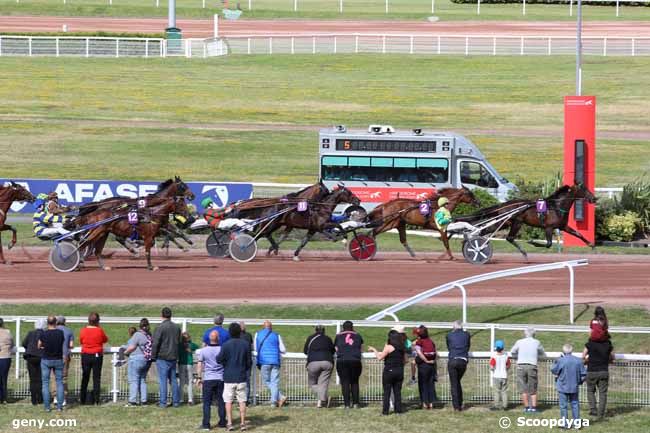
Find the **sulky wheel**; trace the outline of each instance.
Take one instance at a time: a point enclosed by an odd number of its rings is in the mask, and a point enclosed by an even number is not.
[[[230,234],[223,231],[218,230],[213,232],[207,237],[205,245],[208,253],[211,257],[228,257],[230,253],[229,252]]]
[[[64,241],[62,242],[55,243],[50,252],[49,257],[49,263],[57,272],[70,272],[76,270],[80,263],[81,259],[81,254],[75,243]]]
[[[257,250],[257,244],[255,239],[251,235],[244,233],[240,233],[233,236],[229,244],[229,248],[230,256],[236,261],[243,263],[251,261],[256,256]]]
[[[477,265],[486,263],[490,260],[493,254],[493,249],[489,240],[480,236],[478,237],[473,237],[468,239],[463,242],[462,252],[465,259],[469,263]]]
[[[377,251],[377,247],[376,242],[374,238],[370,236],[362,234],[358,234],[350,240],[348,245],[348,249],[351,256],[357,261],[364,261],[371,260],[375,255]]]

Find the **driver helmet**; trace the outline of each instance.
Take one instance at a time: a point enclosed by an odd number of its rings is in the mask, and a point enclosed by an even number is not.
[[[201,202],[201,206],[205,209],[206,209],[210,207],[214,204],[214,201],[209,197],[204,197]]]
[[[450,202],[449,201],[446,197],[440,197],[438,200],[438,207],[442,207]]]
[[[53,191],[47,194],[47,200],[58,200],[58,194],[54,191]]]
[[[34,205],[36,209],[39,209],[44,206],[48,198],[48,195],[44,193],[39,193],[41,194],[38,194],[35,202]]]

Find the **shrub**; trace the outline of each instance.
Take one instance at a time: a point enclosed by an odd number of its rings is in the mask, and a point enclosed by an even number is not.
[[[631,211],[627,211],[622,214],[612,214],[606,217],[602,225],[598,228],[599,234],[613,241],[620,241],[627,242],[632,241],[639,228],[641,221],[641,219],[637,213]]]
[[[478,208],[468,204],[462,203],[458,205],[455,209],[453,213],[454,216],[459,216],[470,215],[477,212],[481,208],[485,208],[499,203],[497,199],[493,196],[484,190],[480,189],[474,189],[473,193],[475,196],[481,203],[480,207]]]
[[[609,240],[607,234],[606,223],[607,219],[614,215],[621,214],[621,209],[617,199],[599,198],[595,211],[596,229],[596,235],[599,240]]]
[[[636,180],[624,186],[622,194],[618,204],[621,210],[635,212],[640,219],[639,228],[645,234],[650,234],[650,181],[646,174]]]

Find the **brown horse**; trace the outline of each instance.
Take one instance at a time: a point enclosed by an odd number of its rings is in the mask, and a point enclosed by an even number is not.
[[[515,240],[523,224],[544,229],[546,242],[542,243],[534,240],[528,241],[532,246],[550,248],[552,244],[553,230],[558,229],[579,238],[586,244],[594,248],[595,246],[586,239],[577,231],[568,225],[569,212],[576,200],[584,200],[589,203],[596,203],[597,199],[583,184],[576,184],[571,186],[565,185],[561,187],[552,194],[544,199],[547,204],[547,211],[542,217],[538,214],[535,201],[520,199],[513,200],[481,210],[476,214],[466,217],[461,217],[457,219],[471,223],[504,214],[521,206],[527,206],[523,211],[513,216],[509,222],[510,229],[506,239],[511,244],[526,258],[528,254]]]
[[[109,209],[101,209],[89,214],[89,223],[97,222],[108,219],[116,215],[123,215],[123,218],[101,225],[91,230],[86,240],[87,244],[93,244],[100,268],[110,271],[110,267],[105,266],[101,254],[109,233],[113,233],[117,237],[128,238],[135,232],[143,240],[146,253],[147,266],[150,271],[159,269],[151,264],[151,249],[158,234],[169,222],[169,214],[174,213],[188,217],[188,210],[184,198],[180,197],[173,197],[167,198],[155,197],[148,200],[146,207],[138,210],[139,216],[137,224],[131,224],[128,220],[128,213],[134,208],[127,208],[116,211]]]
[[[448,208],[451,213],[459,203],[464,203],[479,206],[480,202],[474,195],[470,189],[464,187],[459,189],[453,188],[440,189],[429,197],[429,211],[427,215],[423,215],[420,211],[420,205],[423,201],[411,199],[395,199],[377,206],[368,216],[368,221],[377,225],[372,231],[375,237],[379,234],[395,228],[399,231],[400,242],[413,258],[415,254],[407,243],[406,232],[406,226],[411,225],[438,231],[447,252],[440,257],[446,257],[450,260],[454,259],[449,246],[448,237],[446,231],[440,231],[435,223],[433,215],[438,209],[437,200],[441,197],[446,197],[449,201]]]
[[[14,201],[27,201],[31,203],[35,201],[35,197],[23,186],[12,181],[5,186],[0,186],[0,263],[5,264],[9,264],[4,257],[1,236],[1,232],[8,230],[12,232],[12,239],[7,248],[10,249],[17,243],[17,233],[15,228],[5,223],[9,209]]]
[[[272,239],[272,233],[280,227],[285,227],[288,233],[294,228],[307,230],[307,233],[294,253],[293,261],[299,261],[299,253],[306,245],[310,241],[314,234],[337,228],[343,231],[339,224],[331,221],[332,214],[337,205],[341,203],[349,203],[359,206],[361,201],[348,189],[343,186],[339,186],[318,202],[308,202],[308,209],[301,212],[297,210],[290,211],[283,215],[275,222],[265,229],[265,237]],[[277,249],[277,244],[273,243],[269,249],[268,254]],[[268,210],[269,214],[277,210]]]
[[[135,206],[140,199],[165,198],[182,197],[192,201],[195,197],[194,193],[190,190],[189,186],[182,181],[180,177],[177,176],[173,179],[169,179],[159,184],[156,192],[145,197],[140,197],[136,199],[121,197],[114,197],[91,203],[80,206],[78,215],[71,220],[66,224],[66,228],[71,229],[78,228],[89,223],[87,215],[98,210],[124,208]],[[179,237],[192,246],[193,242],[171,222],[161,229],[161,234],[165,236],[166,241],[172,241],[181,248],[183,247],[176,242],[175,238]],[[126,239],[116,235],[116,241],[133,254],[137,254],[137,250],[134,249],[126,243]]]

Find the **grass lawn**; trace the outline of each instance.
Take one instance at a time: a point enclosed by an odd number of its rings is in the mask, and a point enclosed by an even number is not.
[[[210,319],[217,311],[225,314],[227,323],[233,318],[269,319],[360,320],[386,307],[381,305],[351,305],[347,306],[305,305],[265,305],[261,304],[227,305],[216,303],[212,305],[171,305],[174,315],[178,317],[193,317]],[[85,317],[91,311],[97,311],[103,316],[156,318],[160,316],[160,305],[141,305],[137,304],[123,305],[109,304],[105,305],[67,304],[0,304],[0,318],[12,315],[35,315],[60,314]],[[567,305],[525,306],[494,305],[469,307],[468,320],[474,323],[568,324],[568,309]],[[415,306],[400,312],[399,316],[402,321],[452,322],[462,316],[460,306],[430,304],[425,306]],[[650,311],[637,307],[608,307],[607,314],[612,326],[650,326]],[[580,333],[540,332],[537,337],[548,351],[561,351],[562,344],[569,342],[577,348],[582,348],[588,336],[586,329],[584,335]],[[631,334],[614,334],[613,341],[617,353],[650,353],[650,339],[647,335]],[[282,335],[288,350],[292,352],[302,352],[305,340],[313,331],[312,327],[288,326],[273,326]],[[356,327],[362,335],[366,345],[383,346],[388,329]],[[124,344],[128,338],[127,329],[129,325],[105,324],[105,329],[113,346]],[[490,330],[472,331],[472,350],[489,351]],[[577,304],[576,309],[576,324],[587,327],[596,305]],[[495,338],[503,338],[509,347],[522,336],[522,332],[498,331]],[[444,337],[449,330],[432,330],[430,338],[444,351]],[[188,330],[197,342],[207,327],[203,325],[188,325]],[[250,325],[249,332],[256,332],[259,325]],[[83,325],[71,324],[76,333]],[[327,331],[329,335],[335,335],[335,330],[333,326]],[[15,336],[12,323],[9,327]]]
[[[454,413],[450,408],[436,409],[432,412],[411,408],[406,415],[380,416],[380,405],[371,405],[348,413],[338,409],[319,409],[291,406],[281,409],[274,409],[266,407],[254,407],[249,410],[247,417],[250,423],[249,431],[274,433],[305,432],[336,432],[357,433],[406,431],[418,433],[441,432],[493,433],[505,431],[498,426],[499,417],[508,416],[513,424],[512,431],[538,432],[549,432],[549,427],[516,427],[517,420],[524,415],[518,407],[504,412],[489,412],[486,407],[474,407],[460,414]],[[0,432],[14,431],[11,426],[14,419],[37,419],[68,418],[77,420],[77,428],[56,428],[62,432],[91,431],[131,433],[139,432],[158,433],[194,432],[201,422],[201,406],[162,410],[154,406],[139,408],[124,408],[120,405],[104,405],[100,407],[73,407],[62,415],[44,414],[42,407],[34,408],[30,405],[20,403],[7,406],[10,410],[0,411]],[[645,433],[650,422],[650,409],[621,408],[611,408],[609,421],[592,423],[584,430],[594,433],[624,432],[629,433]],[[559,418],[558,407],[548,407],[534,418],[547,419]],[[21,428],[21,432],[42,431],[37,429]],[[213,409],[213,423],[216,415]]]
[[[476,4],[456,4],[448,0],[437,0],[434,4],[436,13],[431,14],[432,0],[388,0],[388,13],[386,13],[386,2],[382,0],[343,0],[343,13],[339,11],[340,2],[336,0],[297,0],[297,11],[294,11],[294,0],[250,0],[251,10],[247,0],[232,0],[228,3],[233,10],[240,3],[244,18],[308,18],[331,19],[422,19],[434,15],[445,21],[468,20],[508,20],[527,21],[560,20],[575,20],[575,10],[573,17],[569,15],[569,5],[526,4],[526,16],[522,12],[522,4],[481,4],[481,15],[477,15]],[[157,8],[155,0],[113,0],[110,6],[108,0],[68,0],[65,5],[63,1],[47,0],[0,0],[0,15],[43,15],[88,16],[145,17],[163,17],[167,15],[167,0],[161,0]],[[616,17],[615,7],[592,6],[584,5],[584,20],[650,20],[650,8],[642,7],[632,7],[621,4],[620,16]],[[202,0],[177,0],[176,5],[178,18],[212,18],[213,14],[220,12],[223,7],[222,1],[206,0],[204,9]]]
[[[386,55],[318,56],[235,56],[205,60],[165,59],[101,59],[5,58],[0,65],[0,99],[0,160],[6,177],[160,179],[176,174],[190,180],[311,182],[317,179],[317,132],[320,126],[340,124],[365,128],[369,123],[387,123],[399,128],[423,127],[431,129],[466,131],[503,175],[513,178],[544,179],[560,171],[563,117],[562,96],[573,93],[574,58],[570,57],[451,57]],[[649,58],[586,58],[584,69],[584,93],[598,95],[598,131],[647,131],[646,101],[650,98],[650,87],[645,85],[644,74],[650,64]],[[650,147],[646,141],[603,138],[598,141],[598,186],[620,186],[650,169]],[[250,124],[263,130],[246,130]]]

